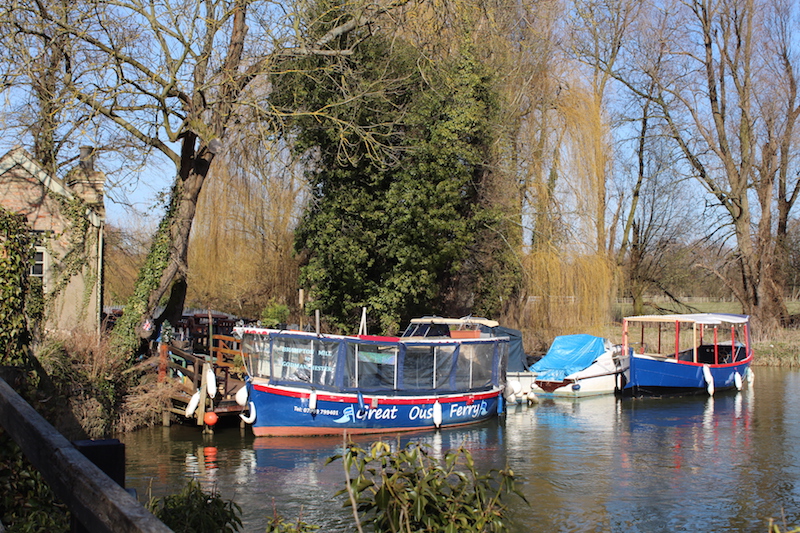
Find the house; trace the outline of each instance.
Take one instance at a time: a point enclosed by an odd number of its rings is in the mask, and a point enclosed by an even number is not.
[[[104,207],[103,198],[105,174],[94,170],[91,147],[81,147],[80,164],[68,173],[65,181],[49,174],[22,148],[16,147],[0,158],[0,206],[25,217],[36,242],[35,260],[30,275],[41,279],[45,304],[45,330],[60,332],[78,330],[89,332],[99,332],[102,307]]]

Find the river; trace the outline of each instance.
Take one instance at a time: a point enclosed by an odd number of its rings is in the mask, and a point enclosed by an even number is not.
[[[517,406],[505,418],[465,428],[400,435],[400,445],[414,439],[429,445],[434,455],[463,444],[471,451],[479,471],[510,465],[529,504],[512,495],[506,499],[512,509],[513,531],[608,532],[768,532],[769,517],[800,526],[800,388],[800,372],[756,367],[754,387],[739,393],[719,393],[714,397],[619,399],[610,396],[579,400],[543,401],[533,407]],[[326,532],[354,531],[351,513],[335,493],[344,487],[344,472],[340,461],[325,465],[326,459],[342,449],[340,438],[256,438],[237,427],[222,427],[209,437],[193,426],[147,429],[119,437],[126,445],[127,487],[136,489],[140,500],[179,491],[191,476],[241,506],[245,532],[265,532],[267,519],[276,510],[288,518],[301,517]],[[371,438],[357,440],[367,446]]]

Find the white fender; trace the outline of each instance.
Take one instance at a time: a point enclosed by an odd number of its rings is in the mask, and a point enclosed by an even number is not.
[[[244,413],[240,413],[241,420],[248,424],[252,424],[256,418],[256,409],[254,404],[251,400],[249,403],[249,409],[250,413],[246,417]]]
[[[522,390],[522,386],[521,383],[517,380],[512,380],[508,382],[509,386],[514,395],[519,396]]]
[[[751,367],[748,367],[747,370],[747,379],[746,379],[748,386],[751,386],[754,380],[754,373]]]
[[[198,389],[191,397],[187,405],[185,412],[185,416],[188,418],[192,417],[199,404],[201,393]]]
[[[242,386],[235,395],[235,400],[237,404],[243,407],[247,405],[248,401],[248,395],[249,397],[248,391],[246,386]]]
[[[507,397],[507,404],[510,405],[516,405],[517,401],[516,395],[513,393]]]
[[[309,397],[309,408],[312,412],[313,411],[317,409],[317,392],[313,389]]]
[[[217,388],[216,377],[213,368],[209,365],[206,370],[206,379],[207,391],[210,398],[215,398],[217,392]]]
[[[442,406],[438,400],[433,404],[433,421],[437,429],[441,426],[443,418],[442,410]]]
[[[743,386],[743,382],[742,377],[738,372],[734,372],[734,383],[736,387],[737,390],[741,391]]]
[[[537,396],[533,390],[532,390],[528,393],[527,397],[527,401],[528,405],[532,405],[533,404],[538,403],[539,400]]]
[[[713,396],[715,388],[714,387],[714,381],[710,369],[708,365],[703,365],[703,373],[704,379],[707,385],[707,389],[709,396]]]

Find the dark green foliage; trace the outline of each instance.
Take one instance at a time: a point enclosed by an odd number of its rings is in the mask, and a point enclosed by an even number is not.
[[[206,494],[197,480],[191,479],[180,493],[166,496],[161,499],[151,499],[147,508],[166,525],[177,533],[218,533],[239,531],[242,524],[240,516],[241,508],[232,501],[224,501],[218,493]]]
[[[441,314],[498,313],[501,298],[485,288],[503,275],[482,275],[489,256],[495,264],[490,269],[509,270],[505,257],[484,246],[488,232],[496,239],[501,214],[490,209],[483,195],[491,176],[489,169],[492,126],[497,110],[491,77],[468,50],[435,64],[397,38],[390,41],[378,35],[351,35],[353,55],[307,58],[285,62],[275,78],[271,103],[284,110],[305,110],[289,120],[287,134],[297,155],[308,158],[311,199],[296,234],[296,249],[307,257],[300,280],[310,289],[313,300],[308,309],[321,308],[334,325],[345,330],[354,328],[362,306],[370,308],[370,318],[386,333],[396,332],[409,317],[435,312]],[[328,10],[328,16],[342,11]]]
[[[478,475],[471,454],[464,447],[448,451],[440,462],[432,458],[427,448],[411,442],[404,448],[394,452],[386,442],[375,442],[368,451],[350,443],[343,455],[332,457],[328,462],[341,459],[348,477],[348,487],[338,494],[348,494],[352,506],[356,508],[360,518],[373,526],[376,533],[405,531],[446,533],[469,532],[495,532],[508,531],[510,526],[507,516],[507,506],[501,501],[504,495],[514,493],[525,499],[515,487],[513,472],[509,469]]]
[[[20,215],[14,214],[0,207],[0,273],[0,325],[0,365],[25,365],[24,348],[28,341],[28,326],[25,313],[31,263],[34,249],[24,218]]]
[[[279,303],[272,299],[262,312],[261,319],[262,324],[266,327],[272,328],[276,327],[280,324],[285,324],[289,318],[290,310],[288,305]]]
[[[0,520],[8,533],[20,533],[24,532],[51,533],[65,532],[70,531],[69,514],[65,506],[54,501],[54,495],[39,473],[24,457],[18,445],[0,428]]]

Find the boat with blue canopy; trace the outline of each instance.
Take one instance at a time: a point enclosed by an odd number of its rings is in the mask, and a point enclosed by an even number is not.
[[[628,358],[624,357],[621,346],[615,346],[607,339],[587,334],[574,334],[556,337],[544,357],[530,366],[531,378],[531,391],[538,396],[545,396],[575,398],[615,393],[620,391],[622,387],[621,375],[627,368]]]
[[[392,432],[439,428],[475,423],[494,417],[504,409],[503,391],[510,338],[493,334],[490,328],[498,325],[494,321],[474,318],[454,319],[428,317],[414,321],[401,338],[369,335],[346,336],[241,326],[234,329],[240,339],[248,374],[246,390],[237,401],[247,408],[241,418],[251,425],[255,436],[301,436]]]

